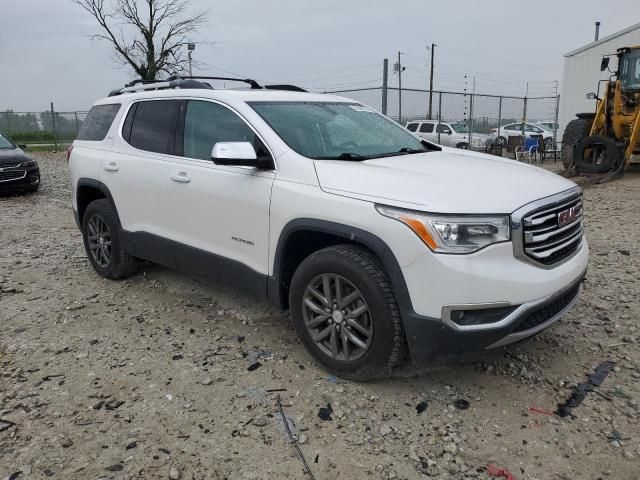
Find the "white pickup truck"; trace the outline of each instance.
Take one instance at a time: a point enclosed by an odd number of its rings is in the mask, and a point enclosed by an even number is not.
[[[431,120],[423,121],[411,121],[406,124],[407,129],[424,139],[442,145],[464,149],[469,149],[469,128],[463,123],[455,123],[439,122]],[[484,134],[472,133],[471,140],[472,149],[478,149],[483,148],[486,144],[489,136]]]

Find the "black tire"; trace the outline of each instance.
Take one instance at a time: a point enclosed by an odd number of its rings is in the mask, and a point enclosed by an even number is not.
[[[506,146],[507,144],[507,139],[503,136],[499,136],[498,138],[498,142],[497,144],[502,146]]]
[[[461,142],[456,145],[456,148],[463,149],[468,149],[468,143]]]
[[[564,131],[561,149],[561,158],[566,171],[575,165],[574,151],[574,147],[588,136],[593,122],[593,120],[589,118],[577,118],[568,123]]]
[[[327,370],[341,377],[359,381],[366,381],[386,375],[404,360],[406,348],[400,313],[389,279],[379,259],[366,249],[352,245],[338,245],[323,249],[312,254],[299,265],[292,278],[289,295],[289,304],[292,321],[298,336],[311,355]],[[367,349],[363,349],[359,358],[347,361],[334,358],[323,350],[313,339],[306,323],[303,304],[308,287],[322,274],[339,276],[345,279],[358,289],[369,308],[368,312],[372,333],[370,343]],[[332,316],[326,322],[331,323]]]
[[[580,173],[598,174],[608,172],[616,168],[621,158],[619,151],[615,141],[611,138],[599,135],[594,135],[586,138],[577,145],[574,152],[576,170]]]
[[[119,223],[116,210],[107,199],[100,199],[92,202],[87,207],[82,219],[82,228],[83,240],[86,252],[90,262],[97,273],[103,277],[113,279],[121,279],[132,275],[137,272],[138,265],[138,261],[126,252],[121,243],[119,235]],[[110,247],[109,262],[103,259],[96,258],[90,247],[90,222],[95,222],[99,221],[103,222],[107,229],[110,240]]]

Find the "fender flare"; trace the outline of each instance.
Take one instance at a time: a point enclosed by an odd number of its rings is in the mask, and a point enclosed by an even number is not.
[[[119,226],[121,227],[120,221],[116,205],[112,195],[110,191],[107,186],[103,183],[97,180],[89,178],[83,177],[78,180],[76,187],[76,201],[78,201],[78,193],[81,187],[88,187],[100,191],[112,205],[116,213],[116,218]],[[80,227],[82,220],[81,214],[85,212],[73,212],[77,217],[77,221]]]
[[[273,275],[269,277],[269,282],[267,290],[270,302],[282,308],[283,306],[282,295],[286,287],[281,280],[284,264],[284,252],[286,243],[291,235],[299,231],[312,231],[337,236],[350,243],[357,243],[369,249],[379,257],[388,275],[403,318],[408,314],[414,314],[409,292],[400,266],[394,254],[388,245],[378,236],[369,232],[349,225],[323,220],[311,218],[301,218],[289,221],[282,230],[276,247],[273,266]]]

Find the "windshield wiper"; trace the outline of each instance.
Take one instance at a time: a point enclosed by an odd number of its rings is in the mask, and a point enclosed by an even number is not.
[[[403,147],[396,153],[405,153],[410,154],[423,153],[427,151],[428,150],[421,150],[415,149],[408,147]]]
[[[430,150],[421,150],[415,149],[408,147],[404,147],[399,150],[394,152],[390,152],[377,155],[373,155],[368,158],[382,158],[396,156],[403,154],[410,154],[425,153]]]
[[[356,153],[344,152],[337,156],[318,157],[314,157],[315,159],[326,160],[340,160],[361,161],[367,159],[371,157],[364,156]]]

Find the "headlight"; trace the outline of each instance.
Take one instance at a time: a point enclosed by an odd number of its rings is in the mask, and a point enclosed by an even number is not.
[[[28,160],[21,163],[21,167],[25,168],[29,168],[35,166],[36,166],[36,162],[33,160]]]
[[[383,206],[376,206],[378,212],[385,216],[399,220],[413,230],[430,249],[438,253],[449,253],[466,254],[474,252],[494,243],[504,242],[510,239],[509,216],[493,216],[477,215],[461,216],[432,214],[399,209]]]

